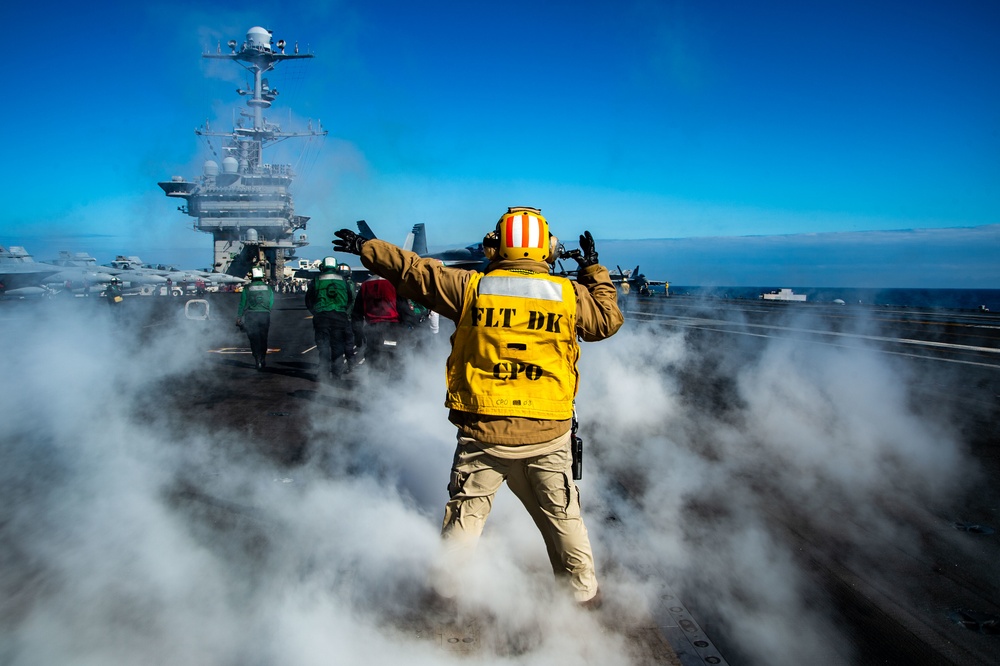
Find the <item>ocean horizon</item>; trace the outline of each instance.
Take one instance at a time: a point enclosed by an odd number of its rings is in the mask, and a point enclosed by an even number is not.
[[[740,286],[707,286],[669,285],[669,295],[711,299],[759,300],[762,294],[784,288],[791,288],[795,294],[804,294],[807,298],[807,303],[820,304],[833,304],[839,299],[846,305],[884,306],[960,310],[980,310],[984,307],[991,311],[1000,311],[1000,289],[937,289],[915,288],[878,288],[779,286],[748,287]],[[654,292],[662,293],[664,287],[655,287]]]

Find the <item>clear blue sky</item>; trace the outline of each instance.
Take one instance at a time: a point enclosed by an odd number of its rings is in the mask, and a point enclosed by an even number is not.
[[[244,70],[199,56],[259,25],[317,55],[313,60],[280,65],[267,76],[281,93],[267,117],[292,131],[319,119],[330,136],[313,144],[286,142],[268,161],[292,163],[301,174],[294,187],[297,213],[313,217],[307,232],[314,244],[299,253],[312,259],[326,254],[334,230],[365,217],[380,235],[399,242],[414,222],[426,222],[431,248],[477,241],[508,205],[539,205],[565,240],[588,228],[599,239],[677,238],[962,227],[1000,223],[1000,2],[743,2],[646,0],[637,2],[281,2],[247,8],[246,2],[86,3],[53,8],[20,1],[2,12],[12,55],[5,70],[3,175],[8,193],[0,223],[0,244],[23,244],[41,260],[62,249],[91,251],[103,263],[119,253],[140,253],[152,260],[210,264],[212,236],[191,231],[191,222],[155,184],[176,174],[194,179],[210,154],[193,130],[208,118],[218,130],[230,127]]]

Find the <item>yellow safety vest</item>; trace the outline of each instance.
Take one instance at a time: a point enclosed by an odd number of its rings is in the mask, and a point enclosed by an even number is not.
[[[447,363],[448,391],[445,405],[452,409],[480,414],[562,420],[571,418],[578,384],[577,361],[580,353],[576,335],[576,292],[569,279],[538,273],[524,273],[502,270],[473,276],[467,285],[461,317],[453,337],[453,347]]]

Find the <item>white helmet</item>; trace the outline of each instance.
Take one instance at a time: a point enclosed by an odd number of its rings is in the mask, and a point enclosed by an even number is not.
[[[263,279],[264,275],[263,269],[259,267],[254,267],[251,271],[251,279]]]

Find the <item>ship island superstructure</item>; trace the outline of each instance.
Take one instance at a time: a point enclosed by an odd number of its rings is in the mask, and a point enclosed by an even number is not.
[[[213,271],[245,277],[253,266],[263,266],[272,280],[283,275],[285,260],[293,258],[296,248],[309,244],[304,232],[309,217],[295,214],[292,196],[289,189],[295,176],[290,165],[264,163],[263,152],[268,145],[291,138],[326,136],[321,125],[298,132],[283,132],[278,125],[267,121],[264,114],[279,93],[262,75],[284,60],[312,58],[312,54],[300,53],[296,43],[293,53],[285,53],[285,40],[279,40],[273,49],[271,42],[272,32],[262,27],[253,27],[247,33],[245,42],[238,48],[236,40],[229,40],[230,53],[222,53],[221,43],[215,54],[203,54],[205,58],[223,59],[237,62],[253,75],[253,90],[237,90],[246,100],[249,111],[243,109],[232,132],[214,132],[207,125],[196,130],[197,136],[217,137],[223,140],[221,165],[213,159],[205,161],[202,176],[193,182],[174,175],[170,181],[158,183],[168,197],[181,198],[187,202],[177,209],[194,218],[193,229],[212,234],[214,239]]]

